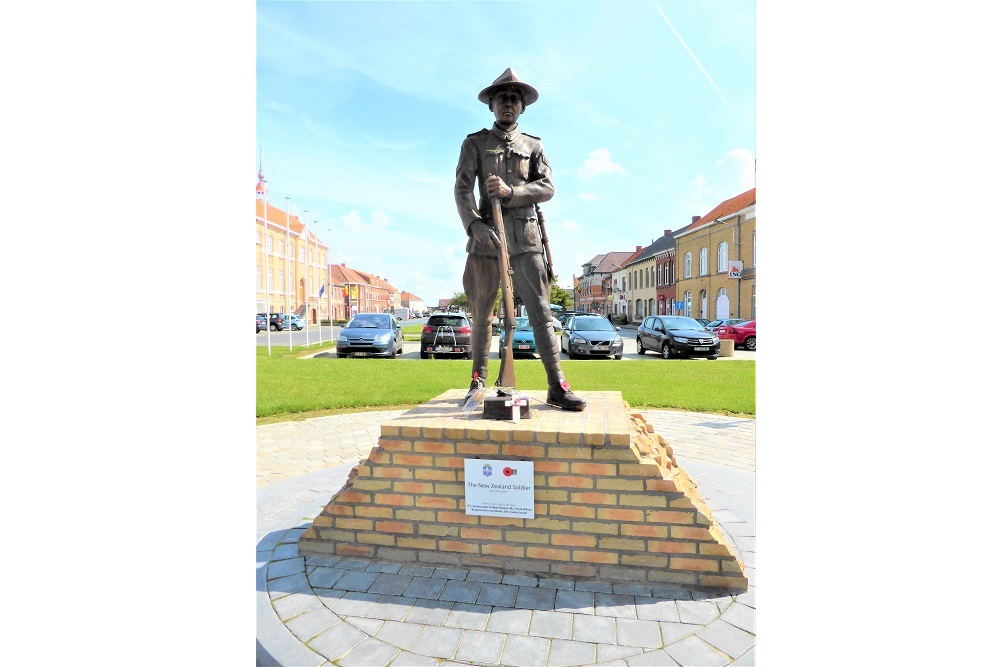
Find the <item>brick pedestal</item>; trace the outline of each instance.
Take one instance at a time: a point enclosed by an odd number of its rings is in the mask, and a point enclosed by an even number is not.
[[[445,393],[383,425],[377,447],[355,468],[343,489],[336,493],[298,542],[301,556],[367,557],[390,561],[491,569],[509,573],[673,585],[687,588],[747,591],[748,583],[740,560],[719,529],[695,484],[677,464],[668,443],[622,400],[620,392],[578,392],[590,402],[583,412],[567,412],[544,404],[545,392],[524,392],[532,399],[531,418],[519,422],[486,420],[479,414],[470,417],[460,409],[465,390],[456,389]],[[534,462],[535,519],[465,515],[464,461],[468,458]]]

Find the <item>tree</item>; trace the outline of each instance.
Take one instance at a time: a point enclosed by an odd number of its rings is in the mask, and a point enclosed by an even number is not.
[[[460,291],[455,293],[450,300],[449,307],[459,307],[464,309],[468,309],[469,305],[468,299],[465,293]]]
[[[562,288],[557,284],[558,276],[554,276],[551,282],[551,288],[550,303],[561,306],[566,310],[572,310],[573,306],[573,297],[572,293]]]

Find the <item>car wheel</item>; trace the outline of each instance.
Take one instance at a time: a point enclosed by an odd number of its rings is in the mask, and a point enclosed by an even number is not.
[[[716,360],[718,359],[718,355],[714,356],[707,357],[708,360]]]
[[[643,346],[642,343],[641,338],[637,337],[636,341],[637,347],[637,353],[640,355],[644,355],[646,351]]]
[[[276,325],[277,324],[271,323],[270,326],[270,330],[273,331],[277,331],[278,329]]]
[[[751,336],[746,339],[744,343],[744,347],[749,351],[755,351],[756,347],[756,338]]]
[[[674,357],[671,351],[669,342],[664,342],[663,346],[661,350],[661,354],[664,359],[670,359]]]
[[[614,355],[614,359],[617,360],[621,360],[623,357],[622,353],[617,355]]]
[[[423,351],[421,351],[420,354],[420,358],[423,359],[427,359],[429,358],[429,354],[427,352]]]
[[[337,353],[337,358],[346,358],[348,355],[345,353]]]

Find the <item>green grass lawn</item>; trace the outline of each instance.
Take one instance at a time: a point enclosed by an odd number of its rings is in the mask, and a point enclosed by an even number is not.
[[[469,387],[471,362],[467,360],[367,359],[304,359],[300,357],[317,352],[316,345],[307,348],[299,347],[292,350],[273,348],[270,357],[264,347],[257,347],[256,378],[256,413],[258,424],[307,418],[338,412],[372,409],[397,409],[422,403],[450,389]],[[751,416],[755,415],[755,360],[666,360],[650,357],[635,361],[595,360],[562,360],[562,368],[575,391],[620,391],[625,401],[635,408],[669,408],[705,412]],[[537,359],[515,359],[515,370],[518,388],[524,390],[545,390],[546,382],[542,363]],[[490,372],[496,374],[500,361],[490,358]]]

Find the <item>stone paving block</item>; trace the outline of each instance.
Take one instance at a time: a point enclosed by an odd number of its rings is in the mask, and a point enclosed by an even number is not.
[[[718,607],[714,602],[704,601],[676,601],[680,622],[705,625],[716,619],[719,615],[719,611]]]
[[[295,617],[311,609],[322,606],[320,599],[310,591],[306,593],[294,593],[273,601],[273,607],[278,617],[284,621]]]
[[[498,572],[479,570],[470,570],[468,575],[466,578],[467,581],[475,581],[493,584],[499,584],[502,580],[502,575]]]
[[[444,601],[463,602],[471,603],[475,602],[483,585],[481,582],[473,582],[455,579],[448,579],[446,585],[437,598]]]
[[[341,616],[351,616],[364,617],[378,600],[379,596],[371,594],[354,591],[347,591],[334,605],[331,609],[337,614]]]
[[[358,558],[345,558],[340,560],[337,566],[342,568],[364,570],[372,564],[372,561]]]
[[[537,586],[538,578],[522,575],[514,575],[508,574],[503,576],[502,583],[507,584],[525,587],[532,587]]]
[[[359,570],[348,570],[346,574],[339,579],[337,583],[337,588],[349,591],[365,592],[381,574]]]
[[[754,609],[740,603],[734,603],[722,614],[721,618],[727,622],[751,634],[755,634],[755,611]]]
[[[554,578],[538,578],[538,587],[543,588],[552,588],[564,590],[574,590],[574,581]]]
[[[366,567],[367,571],[392,574],[398,573],[402,567],[402,564],[383,562],[376,562]]]
[[[595,593],[575,590],[558,590],[555,597],[554,610],[557,611],[595,615]]]
[[[288,594],[306,591],[310,589],[310,585],[303,571],[279,579],[266,582],[268,592],[272,599],[278,598]]]
[[[331,609],[344,594],[346,592],[338,589],[314,589],[314,592],[317,596],[322,604]]]
[[[339,660],[336,664],[340,667],[370,667],[374,665],[388,665],[400,652],[399,648],[373,638],[369,637],[349,651],[347,655]]]
[[[417,624],[401,622],[390,620],[385,622],[375,635],[376,638],[391,644],[403,650],[409,650],[424,627]]]
[[[460,580],[465,580],[469,574],[469,570],[437,567],[431,576],[433,577]]]
[[[700,630],[703,626],[698,624],[694,624],[669,622],[659,622],[660,630],[664,645],[668,645],[690,635]]]
[[[573,636],[572,628],[574,615],[570,613],[550,611],[535,611],[532,616],[528,631],[528,635],[570,640]]]
[[[628,667],[675,667],[679,664],[663,649],[650,651],[638,655],[626,658],[625,661]],[[691,663],[679,663],[682,665],[689,665],[701,667],[703,663],[697,662]]]
[[[334,626],[330,629],[309,641],[307,646],[331,661],[335,660],[346,653],[355,646],[368,638],[366,634],[346,622]]]
[[[556,592],[556,589],[544,589],[519,586],[515,604],[515,608],[549,611],[553,610]]]
[[[397,574],[418,577],[430,577],[433,573],[435,568],[428,566],[403,565],[397,573]]]
[[[635,600],[634,596],[628,595],[620,595],[604,593],[595,593],[595,606],[596,614],[600,616],[610,616],[618,618],[637,618]]]
[[[477,665],[488,665],[499,664],[505,642],[507,637],[503,634],[492,632],[466,631],[462,639],[455,656],[455,660],[467,661]]]
[[[327,588],[333,588],[338,580],[344,576],[348,571],[344,569],[340,568],[316,567],[308,576],[309,583],[314,587]]]
[[[415,602],[414,598],[390,595],[381,595],[366,615],[366,618],[399,621],[401,621],[406,618]]]
[[[324,606],[319,606],[304,613],[284,623],[289,631],[304,642],[318,635],[343,621],[331,611]]]
[[[751,649],[731,663],[733,666],[746,667],[755,665],[755,649]]]
[[[355,617],[347,617],[344,620],[363,632],[370,637],[377,634],[384,622],[384,621],[378,619]]]
[[[304,571],[304,562],[302,558],[295,558],[279,561],[271,561],[268,566],[267,571],[267,579],[272,580],[277,579]]]
[[[299,557],[298,556],[298,548],[296,544],[281,544],[274,549],[270,561],[276,561]]]
[[[655,598],[642,599],[636,598],[636,605],[637,619],[676,622],[680,622],[679,613],[675,601]]]
[[[402,652],[393,659],[390,667],[438,667],[440,662],[436,659],[407,652]]]
[[[403,595],[420,599],[427,599],[431,600],[438,599],[438,597],[446,585],[447,580],[441,578],[419,577],[415,576],[407,588],[403,591]]]
[[[688,636],[666,646],[663,650],[681,665],[697,665],[707,667],[719,667],[729,664],[730,658],[696,636]]]
[[[527,635],[529,625],[532,612],[528,610],[494,608],[487,625],[486,630],[517,635]]]
[[[381,573],[374,581],[366,591],[374,594],[397,595],[402,594],[413,580],[413,577],[386,573]]]
[[[614,618],[593,616],[582,614],[573,614],[572,640],[591,642],[598,644],[616,644],[616,626]]]
[[[459,629],[439,627],[425,627],[413,645],[412,652],[433,657],[450,659],[454,657],[460,640],[463,634],[463,630]]]
[[[501,584],[484,583],[476,601],[478,604],[504,607],[513,607],[516,596],[518,590],[517,586]]]
[[[445,601],[416,599],[410,611],[405,620],[406,622],[431,626],[439,626],[443,625],[455,602]]]
[[[728,623],[724,620],[719,619],[704,627],[694,634],[702,639],[727,654],[731,659],[743,654],[755,644],[755,635],[747,632]]]
[[[550,648],[548,660],[546,664],[549,667],[576,667],[593,664],[596,660],[596,644],[558,639],[553,639]]]
[[[617,594],[647,597],[651,596],[651,585],[627,584],[616,583],[618,584],[613,584],[613,593]]]
[[[578,581],[575,586],[575,590],[580,591],[584,591],[598,593],[613,593],[613,584],[608,582],[592,581]]]
[[[472,630],[484,630],[488,621],[492,607],[485,605],[462,603],[456,602],[449,615],[444,622],[444,626]]]
[[[625,659],[643,653],[641,648],[629,646],[621,646],[610,644],[597,644],[597,662],[602,666],[617,664],[626,665]]]
[[[660,648],[663,644],[660,633],[659,625],[656,621],[640,620],[624,618],[616,619],[617,632],[616,644],[628,645],[646,648]]]
[[[546,664],[548,656],[551,640],[543,638],[520,636],[508,636],[501,659],[503,665],[513,667],[536,667]]]

